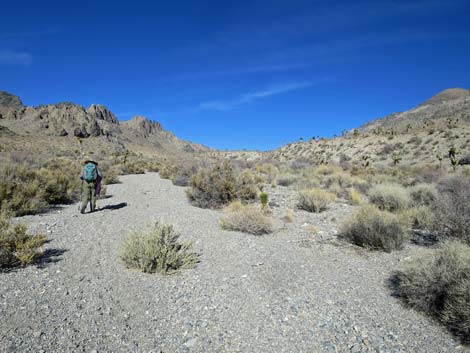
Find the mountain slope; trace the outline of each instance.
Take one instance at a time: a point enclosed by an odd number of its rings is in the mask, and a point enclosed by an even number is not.
[[[164,130],[160,123],[153,121],[139,115],[129,121],[121,122],[107,107],[97,104],[93,104],[87,108],[68,102],[30,107],[24,106],[19,97],[6,92],[0,92],[0,133],[3,140],[8,135],[15,134],[15,142],[28,141],[27,145],[34,146],[37,141],[47,141],[46,148],[57,145],[73,148],[78,148],[77,138],[81,138],[91,151],[102,150],[121,151],[126,148],[136,152],[151,155],[157,154],[179,157],[184,157],[189,154],[206,151],[209,149],[204,146],[179,139],[171,133]]]
[[[340,137],[329,139],[312,140],[305,142],[295,142],[281,147],[274,151],[268,153],[265,157],[281,161],[297,160],[301,159],[312,164],[338,163],[361,166],[365,165],[388,166],[398,162],[413,165],[432,163],[439,163],[440,158],[446,159],[450,148],[455,147],[461,157],[470,155],[470,90],[456,89],[445,90],[409,111],[393,114],[367,123],[357,129],[352,130]]]

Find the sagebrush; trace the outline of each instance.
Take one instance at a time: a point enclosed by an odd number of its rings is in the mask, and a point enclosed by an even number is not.
[[[170,274],[179,270],[193,268],[199,260],[199,255],[192,251],[192,242],[179,243],[180,234],[174,230],[173,226],[157,223],[147,234],[134,234],[125,239],[119,257],[128,268],[138,269],[146,273],[153,273],[158,272],[162,274]]]
[[[458,242],[448,242],[432,256],[427,256],[414,261],[403,270],[397,272],[392,279],[396,293],[406,304],[439,320],[451,330],[461,336],[465,341],[470,341],[470,247]]]
[[[22,224],[11,225],[10,217],[6,213],[0,214],[0,268],[8,268],[27,265],[33,263],[41,254],[40,248],[46,241],[46,237],[43,233],[32,234],[28,234],[26,226]]]
[[[235,202],[229,206],[220,222],[221,228],[227,230],[238,231],[255,235],[261,235],[273,232],[273,225],[272,220],[268,217],[257,207],[253,205],[243,205],[239,202]]]
[[[349,219],[342,225],[341,234],[343,237],[355,244],[363,247],[391,252],[391,251],[401,249],[408,237],[402,224],[397,216],[387,211],[382,211],[371,205],[365,205],[358,212]]]

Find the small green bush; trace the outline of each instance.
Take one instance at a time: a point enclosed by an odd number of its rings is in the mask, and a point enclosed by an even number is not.
[[[418,206],[430,206],[437,200],[438,196],[438,191],[436,186],[432,184],[421,183],[414,186],[410,189],[410,194],[412,201],[413,205]]]
[[[432,256],[423,257],[411,263],[403,270],[396,273],[392,281],[395,285],[396,294],[408,305],[437,319],[447,326],[450,330],[461,336],[468,341],[470,336],[470,248],[459,242],[448,242]]]
[[[401,249],[407,238],[404,228],[397,216],[386,211],[382,211],[371,205],[365,205],[358,212],[349,219],[342,225],[341,234],[344,238],[357,245],[373,249],[383,250],[389,252],[396,250]]]
[[[326,210],[328,205],[336,199],[335,195],[329,192],[319,189],[307,189],[299,192],[298,199],[298,208],[310,212],[314,212],[318,213]]]
[[[194,175],[190,179],[189,183],[190,187],[187,191],[188,198],[193,205],[203,208],[218,208],[231,202],[237,199],[247,201],[256,199],[257,195],[257,190],[253,180],[248,173],[243,173],[238,176],[230,162],[226,162],[215,166],[211,169],[201,169]]]
[[[180,244],[178,241],[180,234],[175,231],[171,225],[162,225],[157,223],[154,228],[149,233],[141,235],[134,234],[125,239],[119,257],[128,268],[138,269],[146,273],[153,273],[158,272],[162,274],[170,274],[182,269],[186,269],[193,268],[199,260],[199,255],[191,251],[192,243],[188,242]]]
[[[240,202],[236,202],[231,204],[226,211],[220,222],[221,228],[227,230],[238,231],[255,235],[260,235],[272,233],[273,229],[273,225],[271,219],[265,216],[260,208],[250,205],[242,205]]]
[[[41,253],[39,249],[46,241],[46,236],[40,233],[32,235],[27,234],[27,230],[24,224],[11,225],[9,217],[4,213],[0,215],[0,268],[7,268],[32,264]]]
[[[408,191],[403,187],[399,185],[395,184],[380,184],[373,187],[369,190],[369,196],[370,202],[377,206],[381,210],[393,212],[403,210],[410,206],[410,197]]]

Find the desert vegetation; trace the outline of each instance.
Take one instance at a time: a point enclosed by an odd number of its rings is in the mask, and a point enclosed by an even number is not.
[[[392,285],[396,295],[400,297],[406,305],[425,313],[440,321],[452,331],[463,337],[465,341],[470,341],[470,247],[458,242],[447,242],[431,256],[418,259],[407,265],[405,269],[396,273],[392,279]]]
[[[192,242],[179,243],[180,234],[174,230],[173,226],[157,223],[153,228],[146,233],[140,234],[133,234],[126,238],[122,246],[119,256],[127,268],[136,269],[140,270],[146,273],[152,273],[171,274],[180,270],[192,268],[196,265],[199,260],[199,255],[192,251]]]
[[[258,207],[254,205],[244,205],[239,201],[235,201],[227,207],[223,216],[220,221],[221,228],[227,230],[238,231],[255,235],[259,235],[268,234],[273,232],[273,221]]]
[[[0,270],[2,269],[20,266],[24,266],[32,263],[39,257],[41,253],[40,249],[46,241],[46,237],[43,233],[28,234],[26,225],[22,224],[12,224],[10,216],[5,213],[0,213]]]

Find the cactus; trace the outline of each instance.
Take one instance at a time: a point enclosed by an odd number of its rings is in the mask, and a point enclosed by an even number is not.
[[[126,164],[127,162],[127,158],[129,154],[129,152],[130,151],[126,150],[124,155],[123,164]]]

